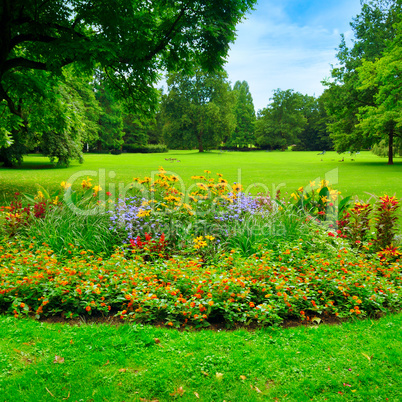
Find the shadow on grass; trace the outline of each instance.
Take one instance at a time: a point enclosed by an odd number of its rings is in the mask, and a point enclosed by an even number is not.
[[[14,171],[23,170],[28,170],[55,169],[60,169],[50,162],[48,163],[38,162],[40,161],[36,162],[26,162],[21,164],[20,166],[8,167],[1,166],[0,168],[3,170],[10,170]]]

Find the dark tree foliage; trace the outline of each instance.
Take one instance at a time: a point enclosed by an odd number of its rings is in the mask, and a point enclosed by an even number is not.
[[[177,70],[192,71],[195,65],[209,71],[222,67],[230,43],[235,39],[235,27],[247,11],[255,4],[256,0],[98,0],[94,1],[82,0],[0,0],[0,111],[2,118],[0,125],[0,148],[9,145],[11,136],[16,141],[25,136],[27,127],[32,127],[30,120],[31,108],[27,106],[31,92],[46,98],[51,87],[48,81],[61,77],[65,66],[73,64],[77,71],[93,72],[94,67],[100,68],[134,112],[149,113],[155,109],[158,97],[154,84],[158,80],[161,70]],[[35,130],[45,132],[39,123]],[[57,129],[47,131],[58,135]],[[20,130],[19,135],[14,135],[16,130]]]
[[[333,145],[328,133],[327,125],[328,117],[324,107],[325,93],[319,98],[314,98],[316,97],[306,95],[304,98],[303,114],[307,120],[307,123],[303,131],[298,135],[298,144],[297,149],[307,151],[327,151],[333,149]]]

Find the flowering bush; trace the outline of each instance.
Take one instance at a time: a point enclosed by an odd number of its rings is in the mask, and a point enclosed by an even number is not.
[[[340,205],[339,211],[337,208],[337,202],[341,193],[329,186],[329,182],[323,178],[317,187],[315,181],[311,181],[308,188],[301,187],[295,192],[291,194],[291,198],[293,198],[295,206],[313,216],[320,221],[333,221],[338,212],[342,212],[343,207],[351,197],[347,197]]]
[[[376,240],[377,248],[381,250],[392,245],[396,232],[397,210],[399,207],[399,201],[394,197],[390,197],[386,195],[382,197],[381,196],[376,206],[375,222],[376,234]]]
[[[105,260],[85,251],[78,252],[71,260],[60,260],[46,244],[36,251],[34,244],[24,244],[8,243],[0,247],[0,310],[19,316],[24,315],[41,316],[61,314],[67,317],[95,314],[112,314],[122,318],[129,317],[141,322],[160,322],[171,323],[176,326],[189,324],[199,326],[206,325],[209,321],[248,324],[254,322],[262,324],[271,324],[293,317],[309,320],[316,315],[361,316],[401,307],[401,265],[399,260],[386,264],[378,258],[367,258],[363,253],[357,254],[346,248],[341,248],[327,255],[306,253],[302,241],[298,246],[292,248],[265,252],[259,257],[242,258],[236,251],[222,254],[217,265],[203,266],[198,259],[180,257],[172,258],[158,263],[145,261],[140,255],[128,260],[122,251]],[[202,248],[204,239],[198,239],[194,244]]]
[[[3,229],[7,235],[13,237],[20,231],[27,227],[34,218],[39,219],[44,217],[48,209],[51,208],[52,203],[49,204],[41,191],[38,191],[38,195],[33,200],[33,205],[28,204],[24,206],[22,202],[22,198],[20,193],[14,193],[14,199],[9,206],[0,207],[0,225],[3,219]]]

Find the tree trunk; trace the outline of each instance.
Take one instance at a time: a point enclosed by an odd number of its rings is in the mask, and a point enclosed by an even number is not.
[[[393,165],[393,143],[394,133],[394,129],[392,128],[389,134],[389,143],[388,160],[388,165]]]
[[[198,136],[198,148],[200,153],[203,153],[204,151],[202,140],[202,134],[201,132]]]

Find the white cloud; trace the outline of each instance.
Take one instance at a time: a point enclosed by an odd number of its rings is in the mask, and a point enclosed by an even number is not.
[[[238,26],[238,38],[231,48],[226,66],[232,84],[237,80],[246,80],[250,87],[256,110],[266,107],[275,89],[293,89],[304,94],[315,95],[320,95],[324,89],[320,82],[330,75],[330,65],[336,63],[336,49],[340,42],[340,32],[346,33],[346,38],[350,38],[352,34],[350,30],[349,23],[360,9],[359,0],[343,0],[336,3],[329,1],[319,3],[322,5],[314,13],[310,11],[304,15],[292,13],[292,7],[296,1],[284,1],[279,5],[271,0],[262,1],[250,17]],[[287,12],[284,6],[288,6]]]

